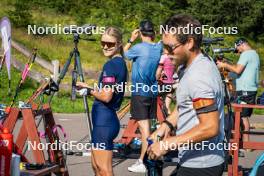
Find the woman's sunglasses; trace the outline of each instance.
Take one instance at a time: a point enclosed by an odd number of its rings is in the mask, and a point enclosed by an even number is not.
[[[111,42],[101,41],[101,46],[104,48],[106,44],[107,48],[111,48],[116,46],[116,42]]]

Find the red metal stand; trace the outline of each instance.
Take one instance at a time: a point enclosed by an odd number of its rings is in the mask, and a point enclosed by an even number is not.
[[[232,131],[232,137],[230,140],[231,143],[235,143],[237,147],[236,150],[230,150],[230,154],[232,157],[232,161],[228,166],[228,176],[242,176],[243,174],[241,170],[239,170],[239,157],[239,149],[247,149],[264,150],[264,142],[256,142],[252,141],[244,142],[242,140],[242,134],[243,134],[240,130],[240,120],[241,122],[240,113],[242,112],[242,108],[247,108],[264,109],[264,106],[262,105],[257,105],[239,104],[232,104],[232,106],[235,112],[235,119],[234,128]],[[264,133],[258,132],[259,133],[253,132],[255,133],[250,132],[246,132],[247,134],[260,135],[264,135]]]
[[[3,126],[7,128],[12,132],[13,132],[16,123],[18,118],[21,117],[23,118],[22,126],[21,126],[16,142],[14,142],[16,147],[15,148],[16,152],[22,156],[22,161],[27,162],[29,161],[26,158],[22,153],[24,147],[27,140],[38,145],[40,142],[40,140],[35,122],[35,117],[41,115],[43,119],[45,126],[45,131],[48,137],[49,142],[52,143],[59,139],[58,134],[52,132],[53,127],[55,126],[55,122],[53,116],[50,106],[46,104],[39,110],[37,110],[37,105],[33,104],[31,108],[25,108],[21,109],[15,108],[11,108],[11,111],[8,116],[4,122]],[[69,176],[68,171],[64,168],[66,167],[63,159],[63,155],[62,151],[58,150],[51,150],[50,148],[48,152],[49,156],[50,162],[59,165],[59,170],[55,172],[56,175],[60,175]],[[45,162],[44,151],[36,149],[38,150],[32,150],[33,154],[35,163],[44,164]]]
[[[122,137],[118,142],[126,145],[130,144],[135,137],[140,138],[140,134],[137,134],[136,132],[138,128],[138,124],[136,120],[130,119],[127,126],[124,130]],[[162,110],[163,103],[160,96],[158,96],[157,99],[157,118],[160,123],[164,121],[166,119],[165,115]]]

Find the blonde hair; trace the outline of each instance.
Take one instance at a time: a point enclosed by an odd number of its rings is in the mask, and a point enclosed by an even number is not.
[[[107,27],[104,34],[106,34],[113,37],[117,40],[117,42],[120,46],[120,54],[124,57],[123,42],[123,38],[121,30],[115,27],[110,27],[112,26],[108,27]]]

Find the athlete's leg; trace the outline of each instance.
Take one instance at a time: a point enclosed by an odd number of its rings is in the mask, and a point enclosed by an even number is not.
[[[150,135],[150,120],[148,119],[144,120],[140,120],[138,121],[140,133],[141,133],[141,138],[142,142],[141,151],[140,157],[139,159],[143,160],[144,156],[148,146],[147,139],[146,141],[147,137],[151,136]]]
[[[98,170],[97,172],[98,176],[113,176],[112,161],[113,152],[110,150],[105,150],[95,149],[97,150],[92,150],[93,155],[93,159],[96,165],[96,167]]]
[[[96,176],[100,176],[99,171],[99,169],[96,163],[93,155],[94,155],[92,150],[91,154],[91,158],[92,166],[94,172]]]
[[[250,131],[250,127],[249,118],[247,117],[243,117],[242,120],[244,129],[242,130],[249,132]],[[249,134],[243,134],[243,141],[247,141],[245,142],[249,141]]]

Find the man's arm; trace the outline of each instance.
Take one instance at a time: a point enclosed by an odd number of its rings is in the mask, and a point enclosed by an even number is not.
[[[177,105],[176,105],[173,112],[165,119],[168,121],[175,127],[176,127],[178,118],[178,114]]]
[[[171,131],[168,125],[164,123],[162,123],[158,129],[154,132],[153,132],[149,138],[153,140],[153,141],[157,141],[158,137],[156,136],[163,137],[165,139],[166,137],[167,139],[167,137]],[[175,106],[175,108],[173,112],[166,118],[167,121],[172,124],[173,127],[176,127],[177,124],[178,114],[177,106]]]
[[[127,43],[124,47],[124,52],[128,51],[128,50],[132,45],[132,43],[128,42],[130,43]]]
[[[165,138],[160,142],[156,142],[150,146],[148,150],[148,154],[151,159],[155,159],[155,160],[166,154],[169,150],[175,150],[175,146],[181,147],[181,144],[195,142],[200,142],[206,140],[215,136],[219,133],[219,116],[218,111],[213,111],[211,112],[198,115],[199,120],[199,124],[195,126],[191,129],[184,133],[176,136]],[[165,144],[165,147],[161,147],[164,146]]]
[[[241,74],[243,71],[245,67],[244,65],[238,64],[232,65],[224,62],[218,61],[217,60],[217,64],[219,68],[224,68],[228,70],[237,74]]]
[[[216,136],[218,135],[219,131],[219,115],[218,111],[212,111],[214,112],[205,113],[198,115],[199,123],[199,124],[195,126],[191,129],[184,133],[183,134],[172,137],[165,139],[164,143],[165,142],[168,142],[169,146],[174,146],[169,144],[174,144],[178,145],[190,142],[200,142]]]
[[[130,42],[127,43],[124,47],[124,52],[128,51],[128,50],[132,45],[133,42],[138,38],[139,34],[139,29],[137,29],[133,31],[130,38]]]

